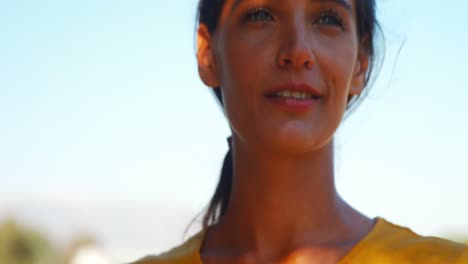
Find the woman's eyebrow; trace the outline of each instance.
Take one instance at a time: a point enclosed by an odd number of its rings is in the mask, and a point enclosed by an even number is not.
[[[351,13],[352,13],[352,8],[351,3],[350,5],[347,1],[343,0],[315,0],[313,1],[324,2],[333,2],[337,4],[342,6],[344,8]]]
[[[312,0],[312,2],[322,2],[320,3],[327,2],[332,2],[342,6],[343,7],[348,11],[351,13],[352,13],[352,7],[347,1],[343,0]],[[235,1],[232,6],[231,11],[234,11],[238,5],[242,2],[244,1],[242,0],[235,0]]]

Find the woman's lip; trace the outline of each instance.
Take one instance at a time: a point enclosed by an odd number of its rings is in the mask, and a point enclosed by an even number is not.
[[[319,103],[320,99],[311,99],[313,98],[305,99],[299,99],[277,96],[279,97],[272,97],[266,96],[265,98],[271,103],[276,106],[277,106],[286,111],[291,112],[298,112],[298,113],[307,111],[308,110],[314,105]]]
[[[318,90],[304,83],[286,83],[270,88],[263,94],[266,96],[270,96],[276,93],[283,91],[290,91],[305,92],[310,93],[314,96],[319,97],[323,96],[322,95]]]

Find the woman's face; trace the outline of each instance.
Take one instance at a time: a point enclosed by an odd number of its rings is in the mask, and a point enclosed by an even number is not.
[[[358,39],[356,25],[354,0],[226,0],[216,32],[210,35],[205,26],[201,25],[198,32],[198,59],[200,75],[205,84],[212,87],[221,86],[225,110],[231,127],[237,138],[246,143],[283,152],[303,153],[322,147],[330,142],[344,114],[349,96],[358,94],[362,91],[368,64],[368,58]]]

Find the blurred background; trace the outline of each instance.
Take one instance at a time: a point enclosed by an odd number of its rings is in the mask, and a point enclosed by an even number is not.
[[[180,243],[200,228],[200,222],[196,220],[185,236],[184,231],[194,217],[205,207],[215,188],[223,158],[227,150],[226,138],[230,133],[222,113],[210,92],[199,80],[194,56],[195,0],[164,1],[160,0],[66,0],[0,0],[0,263],[23,264],[101,264],[129,262],[148,254],[160,252]],[[465,24],[468,2],[462,1],[378,0],[379,17],[385,37],[385,56],[380,74],[366,100],[343,124],[336,137],[337,181],[339,192],[358,209],[371,217],[380,216],[425,235],[434,235],[460,241],[468,239],[468,79],[468,36]]]

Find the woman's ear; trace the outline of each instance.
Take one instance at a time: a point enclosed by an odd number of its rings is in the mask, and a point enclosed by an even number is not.
[[[366,79],[369,66],[369,60],[370,60],[368,52],[365,47],[366,47],[366,40],[364,40],[360,45],[358,52],[358,56],[355,64],[354,69],[352,84],[349,93],[352,97],[353,96],[361,94],[366,84]]]
[[[198,69],[199,75],[204,84],[210,87],[219,87],[220,83],[217,75],[216,66],[214,58],[214,51],[212,41],[212,37],[205,24],[200,24],[197,31],[197,55]]]

